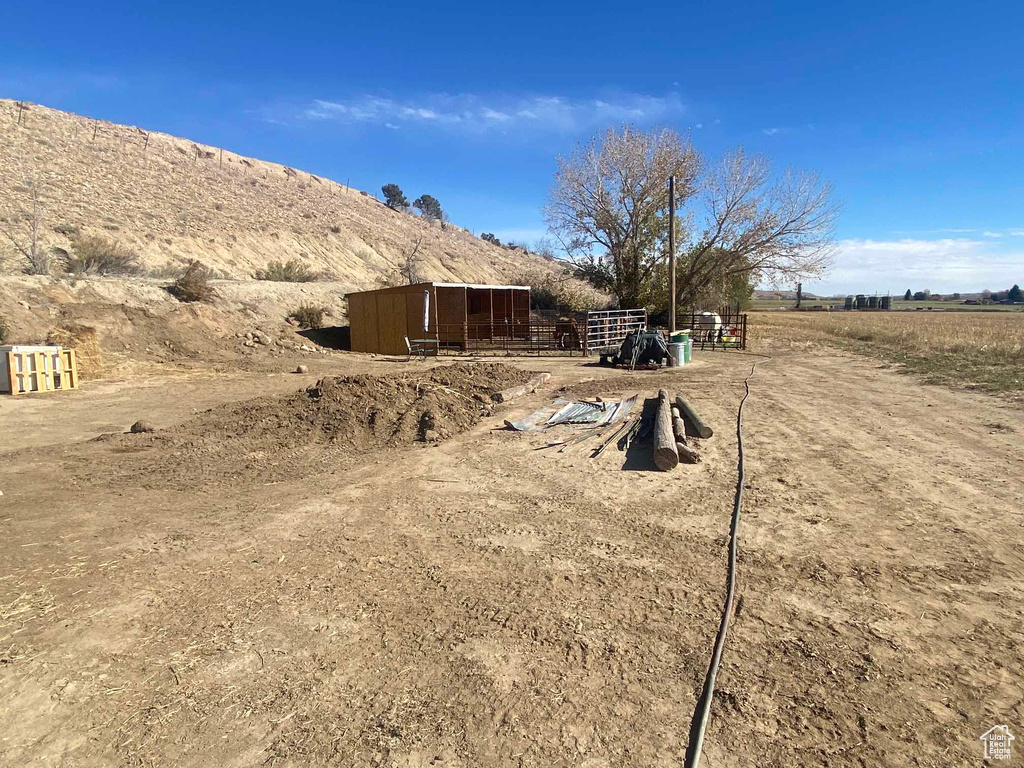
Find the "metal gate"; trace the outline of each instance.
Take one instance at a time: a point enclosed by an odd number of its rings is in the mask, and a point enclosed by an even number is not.
[[[694,346],[703,349],[709,348],[713,349],[722,348],[745,349],[747,340],[747,314],[733,311],[729,308],[709,310],[718,315],[721,322],[717,329],[713,330],[701,321],[701,310],[691,310],[680,318],[681,322],[680,327],[690,329]]]
[[[627,334],[637,329],[647,328],[648,314],[646,309],[627,309],[623,310],[589,311],[587,315],[584,354],[588,356],[618,349]]]

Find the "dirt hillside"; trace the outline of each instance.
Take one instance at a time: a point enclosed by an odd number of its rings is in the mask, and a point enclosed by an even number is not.
[[[45,245],[69,246],[68,232],[100,233],[138,251],[146,269],[167,271],[198,257],[226,278],[246,279],[270,261],[297,258],[351,290],[373,287],[379,277],[393,268],[419,242],[420,270],[424,278],[479,282],[507,282],[528,268],[551,269],[551,263],[539,257],[492,245],[451,224],[444,231],[411,215],[392,211],[369,194],[299,170],[243,156],[178,137],[92,119],[29,103],[18,124],[19,102],[0,99],[0,221],[7,221],[32,207],[28,184],[36,184],[45,207],[42,239]]]

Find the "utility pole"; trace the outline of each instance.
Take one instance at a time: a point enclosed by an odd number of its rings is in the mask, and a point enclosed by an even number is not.
[[[668,263],[669,285],[669,309],[670,313],[669,328],[670,333],[676,332],[676,255],[675,251],[674,212],[675,204],[674,175],[669,176],[669,252]]]

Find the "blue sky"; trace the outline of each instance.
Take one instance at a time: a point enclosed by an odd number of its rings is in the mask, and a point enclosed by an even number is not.
[[[626,121],[687,131],[699,149],[712,157],[736,145],[770,154],[779,163],[817,170],[833,181],[845,208],[839,224],[840,255],[830,275],[810,291],[980,290],[1024,282],[1024,55],[1024,5],[1016,2],[708,3],[343,3],[280,4],[257,1],[198,5],[179,2],[7,3],[0,13],[0,95],[165,132],[301,168],[372,192],[394,180],[412,197],[426,191],[439,199],[458,225],[528,241],[544,235],[542,212],[557,157],[605,126]]]

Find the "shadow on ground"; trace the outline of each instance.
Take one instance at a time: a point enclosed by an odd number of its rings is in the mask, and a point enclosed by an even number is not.
[[[351,338],[349,326],[335,326],[326,328],[302,330],[298,334],[322,347],[342,351],[351,351]]]

